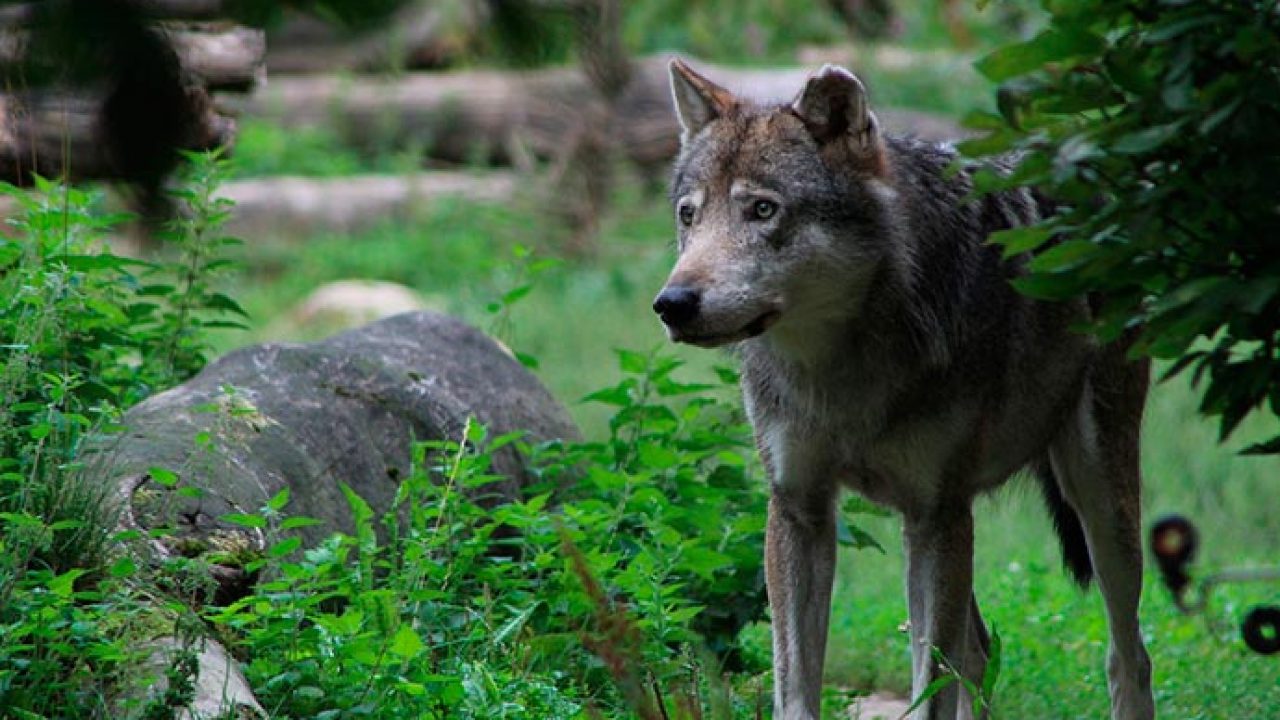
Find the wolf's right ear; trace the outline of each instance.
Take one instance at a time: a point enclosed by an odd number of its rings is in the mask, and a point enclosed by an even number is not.
[[[683,130],[681,139],[682,143],[698,133],[701,129],[714,120],[727,114],[736,102],[734,96],[727,90],[717,85],[694,71],[679,58],[673,58],[669,64],[671,87],[677,117]]]

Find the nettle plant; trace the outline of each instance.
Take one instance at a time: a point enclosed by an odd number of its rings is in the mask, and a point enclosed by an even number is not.
[[[704,707],[723,716],[730,704],[719,685],[719,663],[704,645],[731,655],[741,626],[764,616],[762,561],[764,488],[747,457],[748,430],[736,406],[714,398],[721,384],[683,384],[671,377],[678,360],[623,351],[624,380],[589,397],[617,408],[607,441],[530,447],[517,434],[495,437],[473,424],[458,441],[422,443],[392,510],[380,518],[353,492],[347,493],[358,526],[353,536],[337,535],[296,557],[286,538],[253,567],[270,577],[252,595],[210,615],[246,656],[249,678],[272,713],[292,717],[338,717],[353,713],[379,717],[571,717],[586,713],[701,713]],[[527,454],[538,478],[520,501],[493,506],[485,487],[500,479],[490,471],[491,453],[514,442]],[[306,520],[286,517],[268,506],[258,524],[283,530]]]
[[[69,707],[101,717],[151,713],[158,708],[136,702],[129,711],[112,703],[139,679],[119,672],[139,653],[129,633],[158,622],[173,624],[176,613],[156,613],[136,575],[133,562],[118,553],[111,488],[93,475],[93,461],[84,450],[93,437],[116,432],[121,411],[152,393],[178,383],[199,369],[207,353],[204,329],[240,312],[235,304],[212,289],[226,241],[217,231],[226,207],[212,196],[222,170],[217,156],[191,156],[189,177],[175,196],[182,217],[173,228],[171,258],[154,264],[113,254],[106,238],[127,216],[99,213],[96,194],[39,179],[32,191],[3,186],[20,208],[0,238],[0,706],[15,717],[64,717]]]
[[[1280,222],[1280,133],[1280,16],[1273,3],[1261,0],[1142,0],[1120,3],[1097,0],[1044,0],[1051,21],[1031,40],[1003,47],[977,63],[978,70],[999,84],[999,114],[975,113],[968,122],[988,134],[960,146],[971,157],[1017,151],[1016,169],[1005,177],[984,169],[974,175],[979,190],[1035,185],[1061,204],[1057,214],[1036,226],[1004,232],[993,238],[1009,256],[1040,249],[1030,264],[1031,275],[1014,282],[1025,293],[1054,300],[1097,291],[1107,299],[1092,330],[1108,340],[1135,331],[1135,351],[1174,361],[1167,375],[1190,369],[1203,391],[1201,412],[1219,417],[1224,440],[1248,413],[1265,405],[1280,415],[1280,255],[1275,248]],[[1280,437],[1245,450],[1257,453],[1280,453]]]

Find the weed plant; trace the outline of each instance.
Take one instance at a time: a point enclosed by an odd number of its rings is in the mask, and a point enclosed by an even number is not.
[[[216,156],[192,156],[187,181],[174,195],[181,214],[166,234],[173,251],[169,260],[146,262],[113,254],[106,238],[126,218],[97,212],[93,194],[39,179],[33,192],[3,187],[22,209],[0,241],[0,487],[0,706],[5,717],[116,717],[128,707],[144,715],[156,709],[142,701],[132,702],[134,678],[122,672],[144,654],[134,634],[159,622],[173,624],[174,613],[147,599],[149,591],[136,575],[136,564],[120,551],[115,537],[114,487],[95,473],[94,456],[87,449],[120,429],[117,421],[125,408],[196,373],[207,358],[206,330],[241,312],[236,304],[211,288],[225,264],[219,256],[232,241],[217,233],[227,206],[213,195],[223,168]]]

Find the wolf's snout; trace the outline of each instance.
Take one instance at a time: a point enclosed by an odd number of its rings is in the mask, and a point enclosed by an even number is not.
[[[667,326],[677,326],[687,323],[696,317],[698,313],[701,299],[700,293],[694,289],[682,286],[668,286],[659,293],[653,304],[653,309]]]

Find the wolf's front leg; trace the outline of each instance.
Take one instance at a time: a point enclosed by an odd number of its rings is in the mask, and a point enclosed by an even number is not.
[[[969,634],[979,632],[975,624],[976,607],[972,600],[973,524],[970,508],[966,506],[939,509],[921,516],[904,516],[904,537],[908,560],[908,578],[907,587],[911,629],[913,668],[912,697],[918,697],[932,681],[947,671],[932,657],[935,647],[953,669],[980,686],[985,663],[985,652],[973,650],[982,640]],[[958,683],[952,683],[919,707],[913,717],[923,720],[948,720],[971,718],[971,699]]]
[[[791,489],[775,484],[769,504],[766,544],[766,576],[772,615],[775,697],[774,719],[779,720],[817,720],[820,716],[820,701],[824,655],[827,636],[836,547],[834,506],[835,494],[831,487]]]

